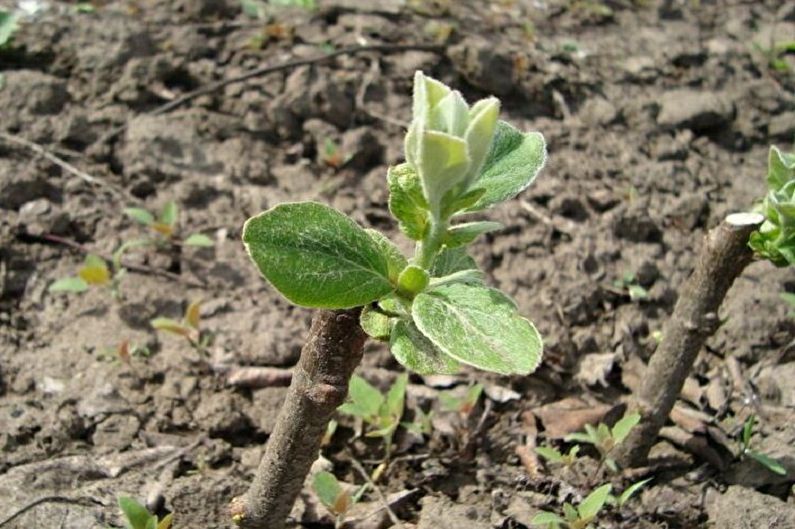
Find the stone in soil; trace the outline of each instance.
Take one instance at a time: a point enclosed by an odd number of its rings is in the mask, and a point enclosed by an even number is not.
[[[726,95],[708,91],[700,91],[689,89],[678,89],[664,93],[659,99],[660,111],[657,117],[657,124],[664,128],[688,128],[694,131],[707,131],[729,124],[732,120],[735,112],[733,103],[728,99]]]

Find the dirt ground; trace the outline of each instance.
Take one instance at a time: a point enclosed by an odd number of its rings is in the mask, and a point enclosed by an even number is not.
[[[477,244],[473,253],[491,283],[512,295],[545,336],[545,364],[532,377],[503,378],[469,370],[457,377],[411,377],[407,410],[438,408],[438,392],[482,381],[486,394],[467,418],[436,409],[433,434],[424,440],[400,429],[393,463],[378,484],[407,528],[522,528],[539,509],[559,511],[562,501],[578,501],[598,482],[612,482],[617,490],[648,476],[654,479],[625,509],[610,509],[599,520],[600,528],[795,528],[795,318],[779,293],[795,290],[795,273],[754,262],[734,286],[720,314],[723,324],[704,350],[647,468],[599,477],[590,451],[570,470],[527,458],[535,444],[554,444],[589,421],[615,420],[650,354],[706,230],[730,212],[746,209],[763,193],[768,145],[790,150],[795,136],[794,56],[781,58],[792,69],[772,68],[768,48],[795,36],[795,3],[772,0],[524,0],[478,1],[318,0],[319,9],[272,8],[260,19],[245,15],[236,0],[93,1],[94,10],[54,1],[20,28],[8,49],[0,51],[0,132],[31,141],[100,182],[91,183],[3,135],[0,146],[0,521],[37,498],[58,495],[78,502],[38,504],[2,528],[120,528],[117,495],[134,495],[162,513],[174,511],[176,528],[228,528],[227,501],[245,490],[276,418],[285,387],[235,387],[229,375],[241,366],[291,367],[296,361],[312,313],[291,306],[260,279],[239,241],[245,218],[285,200],[321,200],[411,248],[387,213],[386,168],[402,159],[402,137],[410,112],[411,75],[418,68],[461,90],[470,101],[493,93],[503,100],[503,117],[523,129],[543,132],[549,145],[549,162],[531,189],[488,215],[506,226]],[[84,257],[79,247],[105,255],[145,232],[121,212],[130,205],[156,210],[171,199],[181,206],[181,233],[204,232],[216,242],[212,248],[179,247],[172,251],[129,250],[127,261],[144,268],[122,279],[119,300],[100,287],[75,296],[47,292],[52,281],[74,274]],[[439,49],[361,53],[310,66],[285,69],[213,90],[164,112],[157,108],[193,90],[256,68],[366,44],[430,44]],[[343,417],[323,462],[343,481],[362,483],[351,462],[354,456],[371,471],[383,458],[379,442],[353,438],[353,423]],[[202,327],[215,336],[207,351],[196,351],[180,338],[155,333],[148,321],[157,316],[180,318],[187,303],[202,299]],[[737,433],[750,413],[760,416],[756,448],[780,460],[790,473],[783,478],[737,456]],[[361,375],[384,389],[401,370],[384,346],[369,343]],[[346,527],[381,529],[394,525],[371,492]],[[332,527],[332,519],[307,490],[292,514],[308,527]],[[125,362],[116,353],[124,340],[136,352]]]

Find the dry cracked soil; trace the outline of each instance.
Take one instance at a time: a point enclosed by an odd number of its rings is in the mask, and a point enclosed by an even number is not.
[[[534,458],[533,445],[554,444],[588,422],[616,420],[652,351],[707,229],[763,194],[768,145],[791,149],[795,133],[794,56],[769,51],[795,38],[795,3],[772,0],[393,0],[317,0],[317,9],[260,5],[259,17],[234,0],[98,0],[89,3],[41,2],[0,55],[0,521],[28,505],[29,509],[2,527],[95,529],[123,526],[115,497],[133,495],[161,514],[175,512],[175,528],[228,528],[227,501],[247,488],[286,391],[282,375],[273,383],[245,384],[233,376],[250,366],[287,370],[296,362],[312,313],[291,306],[257,275],[239,240],[245,218],[283,201],[315,200],[330,204],[410,249],[387,212],[386,169],[402,160],[402,137],[410,112],[411,77],[418,68],[461,90],[470,101],[493,93],[503,100],[504,117],[525,130],[540,130],[548,140],[549,163],[529,190],[488,214],[506,226],[475,244],[473,253],[491,283],[512,295],[545,336],[543,368],[530,377],[503,378],[469,370],[456,377],[411,377],[406,414],[434,409],[432,434],[420,437],[399,429],[392,462],[378,483],[406,528],[528,528],[535,513],[580,500],[599,481],[621,489],[636,480],[654,478],[624,509],[610,508],[598,520],[599,528],[795,528],[795,319],[779,294],[795,290],[795,273],[761,262],[752,264],[733,287],[720,313],[722,324],[703,350],[647,467],[616,474],[597,468],[595,453],[586,450],[571,470]],[[170,200],[180,205],[179,234],[201,232],[214,240],[213,247],[132,248],[125,255],[131,271],[120,281],[118,297],[100,287],[76,296],[50,293],[52,281],[74,274],[88,251],[106,256],[147,231],[121,212],[130,205],[156,210]],[[381,443],[355,435],[355,422],[343,417],[320,462],[347,483],[362,483],[352,458],[373,470],[383,458]],[[424,50],[383,49],[290,68],[217,87],[179,103],[184,94],[263,66],[320,56],[338,48],[373,44],[430,46]],[[203,351],[151,328],[149,320],[160,315],[179,319],[188,302],[200,299],[203,331],[214,339]],[[755,447],[780,460],[790,474],[781,477],[738,455],[738,433],[746,416],[759,416]],[[361,375],[384,389],[401,370],[381,344],[368,343]],[[375,494],[368,493],[344,527],[384,529],[393,525]],[[440,391],[465,391],[474,380],[486,386],[475,409],[463,414],[438,409]],[[293,522],[309,527],[333,527],[333,519],[307,488],[293,512]],[[42,150],[77,170],[67,170],[41,154]],[[74,502],[29,502],[54,495]]]

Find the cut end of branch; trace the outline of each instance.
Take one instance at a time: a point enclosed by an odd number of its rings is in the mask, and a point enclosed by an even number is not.
[[[235,497],[230,501],[229,511],[232,521],[235,525],[240,526],[245,519],[246,507],[246,503],[243,497]]]
[[[741,212],[739,213],[734,213],[729,215],[725,218],[725,222],[730,225],[737,228],[756,227],[760,226],[764,222],[765,218],[762,214],[751,212]]]

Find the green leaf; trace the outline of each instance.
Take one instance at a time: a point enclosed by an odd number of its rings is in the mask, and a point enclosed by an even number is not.
[[[459,195],[454,192],[449,192],[442,201],[442,212],[441,216],[445,218],[449,217],[458,212],[465,210],[478,202],[485,193],[486,189],[474,189]]]
[[[68,277],[57,280],[49,286],[48,291],[53,292],[81,293],[86,291],[89,287],[88,283],[80,277]]]
[[[782,152],[776,146],[771,146],[769,152],[767,182],[770,189],[776,191],[781,189],[789,182],[795,179],[795,154]]]
[[[155,220],[153,215],[148,211],[142,208],[130,207],[123,210],[125,214],[133,220],[143,225],[149,226],[153,224]]]
[[[332,208],[318,203],[304,202],[282,204],[246,221],[243,232],[243,240],[250,255],[264,277],[289,300],[298,305],[317,308],[348,308],[365,305],[390,293],[393,289],[389,276],[389,263],[377,242],[363,229],[352,220]]]
[[[444,194],[463,181],[467,174],[471,165],[467,144],[465,140],[444,132],[420,129],[417,133],[419,137],[420,155],[415,166],[420,177],[424,195],[432,210],[436,204],[440,207]]]
[[[781,294],[780,292],[780,297],[790,305],[790,306],[795,307],[795,293],[786,292],[782,292]]]
[[[765,454],[752,450],[746,450],[746,454],[752,458],[772,472],[783,476],[787,475],[787,470],[779,461]]]
[[[83,14],[90,14],[95,12],[96,8],[89,2],[80,2],[74,6],[75,12]]]
[[[110,279],[110,272],[104,259],[94,254],[88,254],[85,259],[84,264],[78,271],[78,276],[82,279],[89,285],[103,285],[108,283]]]
[[[486,370],[504,374],[527,374],[535,370],[540,362],[542,353],[542,339],[532,323],[518,315],[514,302],[497,290],[478,285],[452,283],[417,295],[413,303],[412,314],[418,329],[441,351],[461,362]]]
[[[534,449],[539,455],[548,460],[554,462],[563,463],[563,455],[557,450],[553,448],[545,446],[539,446]]]
[[[400,274],[398,280],[398,286],[400,293],[409,294],[410,297],[424,290],[429,285],[429,273],[424,269],[415,265],[408,265]]]
[[[396,421],[399,421],[403,414],[404,410],[404,405],[406,390],[408,382],[408,373],[402,373],[397,378],[387,393],[384,405],[387,413],[390,417]]]
[[[482,221],[477,221],[457,225],[450,228],[447,232],[444,243],[448,248],[453,248],[469,244],[482,234],[501,229],[503,226],[500,222]]]
[[[387,180],[390,194],[389,199],[389,209],[392,214],[399,222],[399,228],[410,238],[414,240],[420,240],[424,237],[428,227],[429,218],[428,205],[423,193],[420,179],[413,167],[407,163],[390,167],[388,171]]]
[[[469,148],[469,152],[472,162],[472,172],[479,172],[491,150],[500,111],[500,101],[493,96],[474,103],[470,112],[471,120],[464,135]]]
[[[587,433],[580,432],[576,432],[566,436],[565,439],[568,442],[580,442],[590,444],[596,444],[596,440],[592,436]]]
[[[455,283],[464,283],[477,284],[482,283],[484,275],[482,271],[474,269],[463,270],[444,276],[436,278],[432,278],[429,283],[429,288],[433,289],[446,284]]]
[[[546,162],[546,146],[543,136],[538,132],[523,133],[504,121],[498,121],[491,147],[480,173],[470,185],[468,189],[485,189],[485,194],[466,211],[479,211],[514,197],[530,185]]]
[[[153,514],[147,521],[146,525],[146,529],[157,529],[158,521],[157,517]]]
[[[389,339],[390,335],[390,318],[385,314],[374,308],[370,305],[366,305],[363,309],[360,316],[360,325],[367,335],[375,339],[385,341]]]
[[[179,210],[177,204],[173,201],[168,201],[164,206],[161,212],[160,217],[160,221],[161,223],[173,228],[177,223],[179,214]]]
[[[612,429],[612,436],[615,443],[618,444],[624,441],[634,427],[639,423],[641,416],[639,413],[632,413],[626,415],[615,424]]]
[[[558,515],[554,513],[543,511],[541,511],[532,518],[530,522],[531,525],[551,525],[557,528],[559,525],[567,523],[566,521]]]
[[[313,487],[315,492],[320,500],[329,510],[333,510],[338,498],[343,491],[339,482],[335,476],[329,472],[323,471],[316,473],[313,479]]]
[[[378,306],[383,312],[391,317],[404,317],[402,318],[410,317],[410,310],[411,302],[400,296],[395,293],[391,293],[378,301]]]
[[[118,504],[128,521],[130,529],[147,529],[147,524],[152,516],[146,508],[134,499],[130,497],[122,496],[118,498]]]
[[[14,12],[0,9],[0,48],[6,46],[11,40],[14,34],[18,29],[18,15]]]
[[[390,337],[390,351],[400,364],[412,371],[421,375],[440,374],[453,374],[459,371],[460,365],[456,360],[441,351],[417,329],[413,322],[404,320],[398,320],[392,329]]]
[[[185,325],[180,322],[170,318],[159,317],[151,320],[150,323],[154,329],[185,337],[189,337],[193,334],[193,330],[189,326]]]
[[[566,502],[563,504],[563,508],[564,514],[566,519],[569,523],[577,521],[579,518],[579,514],[572,504]]]
[[[617,499],[618,507],[620,508],[638,491],[644,486],[652,480],[652,477],[633,484],[627,487]]]
[[[264,1],[259,0],[240,0],[241,7],[244,14],[252,18],[262,18],[265,16],[266,8]]]
[[[339,407],[339,411],[370,421],[378,416],[381,405],[384,403],[384,396],[374,387],[361,377],[357,375],[353,375],[350,382],[348,400],[344,404]]]
[[[397,284],[399,275],[403,269],[407,266],[408,262],[406,258],[392,241],[379,231],[371,229],[364,229],[378,246],[384,258],[386,259],[389,279],[392,283]]]
[[[750,445],[751,438],[753,434],[753,430],[755,421],[755,417],[753,414],[748,417],[743,426],[742,439],[743,444],[744,448],[748,448]]]
[[[159,522],[156,529],[170,529],[172,525],[173,521],[173,513],[169,513],[159,521]]]
[[[578,511],[581,519],[588,520],[594,519],[603,507],[610,493],[612,486],[611,484],[605,484],[596,489],[581,502],[578,507]]]
[[[431,277],[436,278],[450,275],[454,273],[466,270],[477,270],[477,265],[473,258],[468,255],[465,248],[460,247],[453,249],[445,249],[437,256],[431,269]]]
[[[203,247],[210,247],[214,246],[214,242],[209,236],[199,233],[195,233],[186,238],[183,242],[183,244],[188,246]]]

